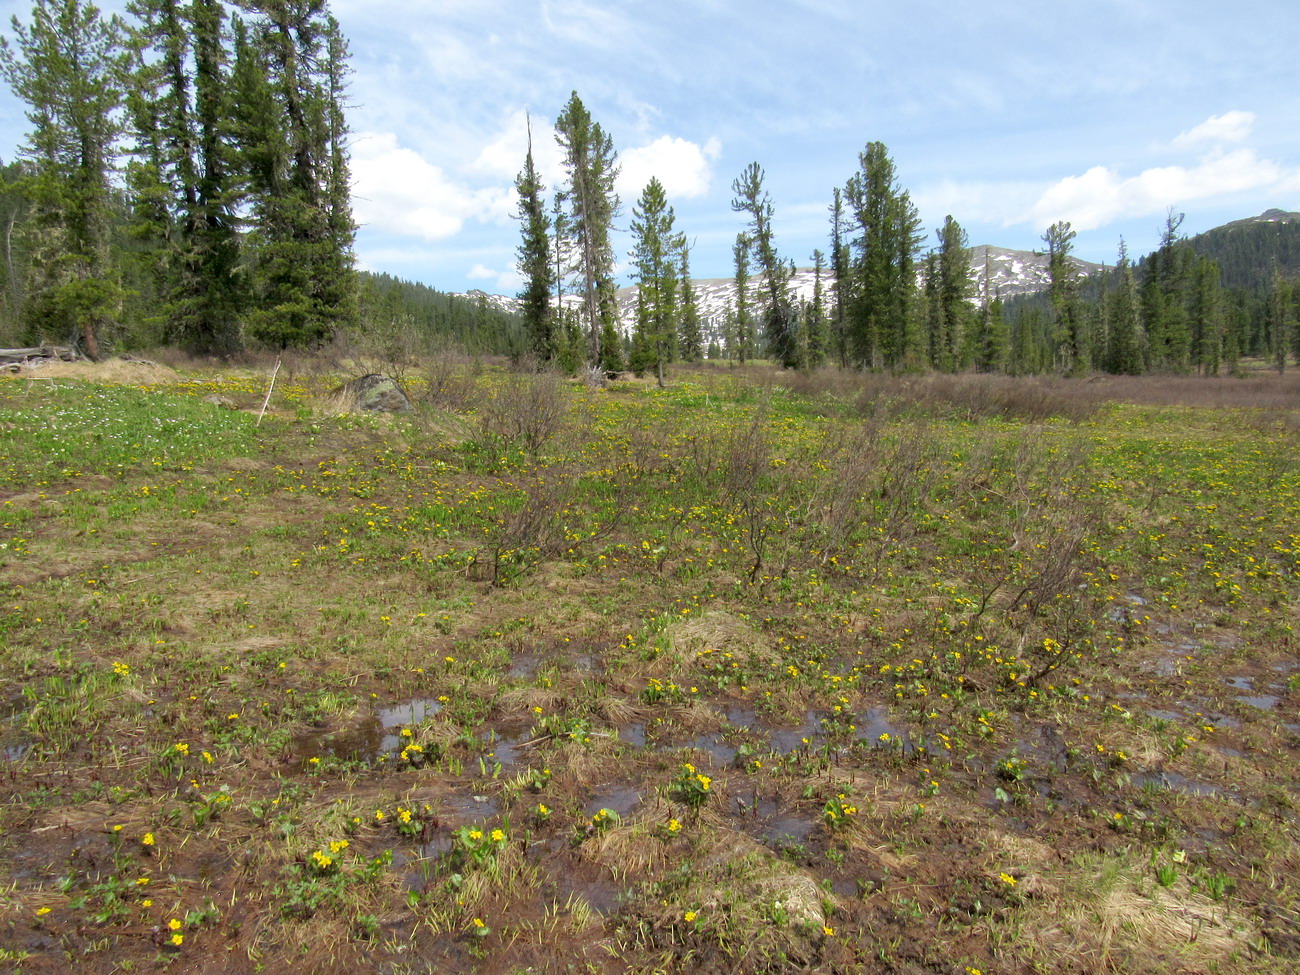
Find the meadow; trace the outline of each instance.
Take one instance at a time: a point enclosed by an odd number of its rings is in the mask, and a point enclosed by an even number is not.
[[[269,368],[57,367],[0,381],[0,958],[13,972],[522,972],[1291,973],[1300,963],[1297,757],[1300,752],[1300,376],[1061,381],[700,369],[675,373],[666,388],[629,379],[603,388],[446,357],[406,376],[418,408],[409,415],[360,415],[333,392],[340,380],[302,360],[282,371],[264,417]]]

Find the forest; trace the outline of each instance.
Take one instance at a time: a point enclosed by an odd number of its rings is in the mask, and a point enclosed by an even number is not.
[[[928,250],[919,214],[884,143],[868,141],[853,173],[829,195],[827,249],[813,253],[816,287],[810,299],[791,292],[794,262],[779,252],[774,206],[758,161],[734,178],[731,208],[747,220],[733,247],[736,296],[721,323],[703,323],[692,286],[687,228],[679,226],[663,185],[652,177],[627,215],[613,185],[620,168],[613,140],[574,92],[554,122],[566,176],[551,195],[534,165],[531,140],[518,177],[518,268],[526,283],[511,308],[357,270],[349,172],[348,44],[325,0],[227,3],[217,0],[133,0],[126,18],[105,15],[84,0],[37,0],[26,22],[15,18],[0,54],[4,79],[26,104],[30,130],[17,158],[0,168],[4,272],[0,277],[0,345],[69,344],[86,356],[170,346],[194,355],[226,357],[248,350],[320,349],[338,342],[406,355],[451,346],[472,355],[523,357],[573,373],[584,367],[659,374],[674,361],[770,359],[783,367],[1059,375],[1235,372],[1243,358],[1264,359],[1279,370],[1300,353],[1297,335],[1297,223],[1241,223],[1189,240],[1179,234],[1182,217],[1170,210],[1158,250],[1134,262],[1121,240],[1114,270],[1081,280],[1069,264],[1074,230],[1059,221],[1042,234],[1052,285],[1041,295],[1003,300],[971,273],[968,235],[951,215]],[[637,295],[632,325],[618,312],[613,227],[630,216],[630,276]]]

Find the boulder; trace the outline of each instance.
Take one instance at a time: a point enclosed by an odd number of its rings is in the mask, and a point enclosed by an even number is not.
[[[346,384],[338,391],[345,396],[354,399],[358,410],[388,412],[409,412],[413,408],[411,402],[396,380],[379,374],[368,374]]]

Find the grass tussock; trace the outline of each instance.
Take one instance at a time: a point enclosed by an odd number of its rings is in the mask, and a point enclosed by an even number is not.
[[[344,377],[328,360],[284,360],[263,422],[255,422],[276,360],[223,365],[179,359],[127,381],[107,364],[42,380],[0,377],[0,725],[0,940],[26,971],[206,970],[443,971],[968,972],[1208,972],[1289,975],[1297,961],[1294,755],[1300,712],[1294,609],[1300,596],[1300,461],[1293,376],[1079,380],[781,372],[767,367],[682,369],[670,383],[585,384],[398,345],[347,354],[398,358],[417,410],[381,420],[329,399]]]

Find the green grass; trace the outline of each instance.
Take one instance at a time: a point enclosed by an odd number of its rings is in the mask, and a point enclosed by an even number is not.
[[[876,377],[830,376],[826,392],[773,385],[770,372],[688,374],[665,389],[628,381],[604,391],[488,371],[464,383],[490,410],[380,418],[331,413],[329,377],[286,382],[257,426],[265,377],[213,374],[120,386],[75,379],[0,381],[0,670],[4,683],[0,817],[1,939],[27,967],[76,961],[87,972],[194,963],[220,952],[234,970],[501,970],[980,971],[1284,972],[1294,968],[1294,751],[1300,743],[1300,662],[1292,622],[1300,575],[1300,474],[1294,416],[1245,408],[1099,401],[1094,388],[1065,386],[1021,405],[1003,385],[880,384]],[[239,412],[201,402],[212,391],[235,398]]]

